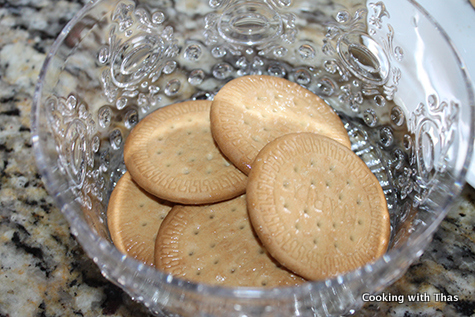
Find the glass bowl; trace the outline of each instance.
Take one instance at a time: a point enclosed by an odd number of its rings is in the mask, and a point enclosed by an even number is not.
[[[472,152],[474,94],[463,64],[445,31],[413,0],[358,1],[342,0],[336,2],[301,0],[175,0],[133,1],[99,0],[89,2],[65,28],[54,44],[44,64],[36,90],[32,114],[33,142],[39,168],[49,191],[70,224],[72,233],[101,270],[102,274],[158,315],[210,316],[327,316],[353,313],[363,304],[362,294],[379,292],[402,275],[411,263],[420,256],[446,213],[454,197],[460,193]],[[116,182],[125,171],[123,156],[124,142],[132,129],[144,116],[165,105],[191,99],[212,99],[221,86],[233,78],[250,74],[262,74],[283,77],[302,85],[328,102],[340,115],[352,142],[352,150],[364,160],[378,179],[385,193],[391,218],[391,241],[387,253],[375,262],[338,277],[292,287],[268,289],[219,287],[192,283],[170,276],[121,253],[113,246],[107,226],[106,212],[109,196]]]

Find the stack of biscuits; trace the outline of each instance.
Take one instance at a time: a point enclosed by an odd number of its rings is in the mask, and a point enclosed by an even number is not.
[[[146,264],[177,277],[193,282],[234,287],[269,287],[288,286],[335,277],[374,261],[386,252],[390,233],[389,215],[384,194],[376,178],[361,159],[351,151],[351,144],[343,123],[331,107],[316,95],[296,83],[277,77],[253,75],[234,79],[221,88],[213,100],[192,100],[163,107],[148,115],[135,126],[125,143],[124,158],[127,171],[118,182],[111,195],[107,213],[108,225],[113,242],[120,251]]]

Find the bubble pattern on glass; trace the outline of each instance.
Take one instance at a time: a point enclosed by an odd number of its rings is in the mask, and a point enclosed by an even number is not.
[[[241,56],[243,51],[248,55],[267,56],[274,58],[280,58],[286,56],[289,52],[288,44],[292,44],[296,41],[298,30],[295,25],[296,15],[290,12],[286,12],[285,8],[291,5],[291,1],[271,0],[271,1],[259,3],[253,3],[254,7],[245,8],[251,2],[241,1],[232,4],[228,1],[215,2],[209,5],[215,10],[205,16],[205,30],[203,34],[205,39],[205,43],[211,50],[214,57],[218,58],[222,58],[227,55],[236,56]],[[309,43],[301,49],[303,58],[313,58],[312,52],[316,51]],[[239,26],[237,27],[245,31],[233,33],[233,27],[228,25],[233,23]],[[223,26],[223,16],[228,17],[231,22],[226,19],[226,26]],[[246,71],[244,73],[241,68],[241,74],[244,75],[255,72]],[[251,51],[245,49],[244,47],[252,45]],[[255,62],[251,59],[247,65],[251,65]],[[279,27],[275,26],[279,23]]]
[[[458,118],[460,110],[460,105],[454,102],[440,101],[435,94],[430,94],[425,103],[420,103],[417,108],[408,119],[408,126],[413,136],[411,143],[417,172],[413,173],[415,177],[417,186],[414,188],[417,192],[414,198],[416,204],[423,203],[430,192],[431,188],[438,185],[437,175],[445,172],[447,168],[445,159],[451,146],[454,141]]]
[[[57,96],[49,96],[45,102],[46,114],[57,151],[58,157],[57,165],[60,172],[69,178],[68,188],[82,206],[85,219],[96,232],[105,239],[110,239],[105,225],[106,221],[106,202],[111,186],[122,174],[124,170],[122,159],[123,142],[128,133],[138,121],[138,113],[136,107],[128,106],[120,111],[113,105],[107,104],[100,107],[96,111],[77,95],[72,93],[65,97]]]
[[[181,86],[181,82],[169,81],[165,85],[160,81],[161,77],[172,74],[177,67],[176,57],[179,51],[173,28],[164,24],[166,17],[162,11],[151,12],[141,7],[136,8],[134,4],[120,2],[113,11],[111,19],[111,27],[109,33],[108,44],[102,47],[98,53],[98,63],[103,65],[101,79],[103,90],[108,102],[115,105],[120,110],[131,104],[138,105],[141,113],[146,113],[154,106],[158,105],[163,98],[162,93],[169,96],[176,95]]]
[[[368,3],[368,10],[361,9],[352,14],[346,11],[341,11],[335,16],[335,20],[328,26],[323,43],[322,51],[328,57],[323,63],[324,71],[328,74],[317,77],[318,85],[311,89],[321,96],[327,96],[330,102],[336,96],[337,104],[333,104],[335,108],[352,117],[361,118],[371,138],[377,141],[380,148],[387,174],[393,185],[398,199],[404,201],[409,195],[415,206],[424,202],[432,187],[436,185],[437,174],[445,171],[444,158],[450,145],[459,105],[449,102],[439,102],[436,95],[428,96],[427,103],[423,102],[416,111],[407,119],[403,109],[393,102],[394,94],[397,90],[402,74],[398,64],[404,60],[404,50],[395,44],[395,31],[389,22],[389,15],[383,2]],[[369,43],[371,48],[363,47],[361,43]],[[372,37],[379,38],[377,43]]]
[[[368,11],[363,8],[353,13],[346,11],[341,11],[336,14],[333,21],[328,24],[321,49],[325,57],[320,69],[306,68],[310,75],[311,81],[301,84],[322,97],[336,109],[344,119],[349,134],[352,142],[352,150],[362,158],[376,176],[384,190],[390,211],[393,219],[397,219],[397,208],[402,200],[408,197],[408,192],[403,196],[399,195],[400,189],[394,179],[395,175],[400,176],[399,170],[409,167],[408,157],[402,146],[397,140],[406,130],[403,110],[399,111],[392,122],[385,113],[390,112],[391,107],[397,107],[392,100],[393,88],[387,85],[392,85],[393,81],[386,77],[390,66],[389,59],[382,61],[386,64],[382,68],[379,61],[374,59],[376,55],[363,48],[358,49],[357,54],[368,54],[368,56],[355,56],[348,48],[352,40],[360,44],[359,38],[363,36],[368,37],[366,19]],[[379,47],[380,51],[378,56],[387,54],[385,48],[372,41],[372,47]],[[358,64],[351,62],[351,58],[359,58]],[[342,41],[345,41],[346,48],[342,50]],[[365,61],[368,65],[360,64]]]
[[[100,150],[101,146],[101,133],[98,128],[96,120],[88,109],[88,105],[73,94],[68,95],[70,96],[63,97],[50,96],[45,103],[48,118],[59,156],[58,161],[58,166],[61,172],[69,177],[71,181],[69,186],[73,193],[78,196],[81,203],[88,209],[92,209],[93,198],[100,202],[104,200],[105,188],[106,182],[103,173],[107,171],[107,166],[97,166],[96,157],[101,155]],[[107,128],[110,124],[110,119],[104,118],[103,126]],[[107,110],[103,116],[108,117]]]

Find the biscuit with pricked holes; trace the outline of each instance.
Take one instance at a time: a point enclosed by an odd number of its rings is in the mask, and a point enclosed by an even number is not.
[[[257,234],[265,247],[274,258],[290,270],[309,280],[320,280],[333,277],[356,269],[381,257],[386,251],[390,235],[390,220],[385,196],[379,182],[371,171],[358,156],[346,147],[331,139],[314,133],[295,133],[280,137],[263,148],[252,165],[246,194],[250,219]]]
[[[154,267],[154,253],[155,241],[160,225],[172,207],[171,203],[157,198],[151,195],[139,187],[132,179],[127,171],[119,180],[112,193],[108,204],[107,215],[108,226],[112,240],[119,251],[147,264]]]
[[[184,204],[207,204],[233,198],[244,193],[248,178],[223,156],[213,139],[211,134],[209,121],[211,101],[203,100],[196,100],[174,104],[161,108],[147,116],[136,125],[126,140],[124,151],[124,160],[127,168],[136,182],[143,188],[155,196],[166,200]]]
[[[350,140],[341,120],[331,107],[316,95],[299,85],[282,78],[260,75],[252,75],[236,78],[229,82],[220,89],[213,101],[211,111],[211,127],[213,136],[225,156],[245,174],[249,174],[252,162],[258,153],[266,144],[280,136],[293,132],[313,132],[321,134],[336,140],[349,148],[351,147]]]
[[[295,285],[303,283],[304,279],[288,271],[272,259],[262,247],[251,226],[247,212],[245,194],[231,200],[211,205],[199,206],[186,206],[176,205],[163,222],[157,236],[155,250],[155,263],[157,268],[173,275],[190,281],[223,286],[267,287]]]

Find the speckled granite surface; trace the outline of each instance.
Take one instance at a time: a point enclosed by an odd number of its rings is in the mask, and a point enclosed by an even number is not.
[[[30,142],[30,113],[36,80],[47,51],[62,28],[84,4],[86,0],[0,0],[0,269],[0,317],[27,316],[143,316],[148,314],[142,306],[134,302],[117,287],[103,278],[97,268],[70,234],[67,222],[52,202],[37,172]],[[368,303],[357,315],[366,316],[475,316],[475,189],[466,185],[463,193],[435,235],[434,239],[419,261],[415,263],[401,279],[387,289],[385,293],[404,297],[404,304],[393,301]],[[430,294],[431,301],[408,302],[408,295]]]

